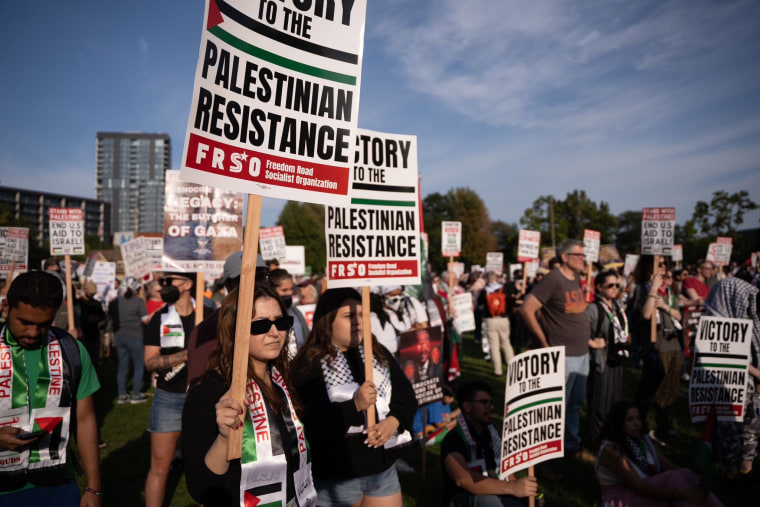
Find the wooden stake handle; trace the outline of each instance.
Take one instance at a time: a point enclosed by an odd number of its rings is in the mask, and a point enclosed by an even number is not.
[[[529,507],[535,507],[535,495],[531,495],[529,498]],[[531,477],[535,477],[535,471],[533,466],[528,467],[528,476]]]
[[[657,337],[657,311],[656,300],[655,303],[650,320],[650,340],[652,344],[656,343]],[[659,256],[654,254],[653,259],[653,266],[652,281],[659,268]]]
[[[74,295],[72,289],[71,266],[70,255],[65,255],[66,285],[66,296],[67,308],[68,326],[68,330],[71,330],[75,328],[74,317],[74,310],[73,305]]]
[[[240,282],[238,299],[232,381],[230,388],[230,396],[244,406],[244,402],[247,379],[250,333],[250,325],[253,312],[255,273],[257,254],[257,249],[262,207],[262,196],[249,194],[248,198]],[[243,429],[229,430],[227,456],[228,460],[241,458]]]
[[[373,356],[373,348],[370,319],[370,290],[368,286],[362,286],[362,307],[363,311],[362,318],[362,324],[363,340],[365,356],[365,379],[374,381]],[[367,425],[371,426],[375,424],[376,420],[375,406],[374,404],[367,407]]]
[[[204,306],[205,282],[204,271],[200,271],[196,273],[196,292],[195,297],[196,301],[195,318],[195,324],[196,326],[202,322],[204,317],[203,312]]]

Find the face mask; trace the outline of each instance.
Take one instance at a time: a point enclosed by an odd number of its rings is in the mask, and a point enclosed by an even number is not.
[[[176,286],[168,285],[161,287],[161,299],[166,303],[170,305],[176,303],[180,296],[179,290]]]
[[[291,295],[287,295],[285,296],[281,296],[281,299],[284,304],[286,308],[290,308],[293,302],[293,296]]]
[[[391,309],[395,311],[398,311],[401,305],[403,297],[399,296],[393,296],[391,297],[386,297],[385,302],[386,306]]]

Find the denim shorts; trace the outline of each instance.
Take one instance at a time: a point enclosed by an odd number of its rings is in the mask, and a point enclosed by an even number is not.
[[[178,432],[182,430],[182,412],[185,399],[185,393],[172,393],[156,388],[153,401],[151,408],[148,431],[157,433]]]
[[[324,481],[320,480],[314,480],[316,490],[318,495],[317,504],[321,506],[343,506],[348,507],[360,501],[362,496],[377,497],[384,497],[393,495],[401,490],[395,466],[390,466],[386,471],[376,474],[353,479]]]

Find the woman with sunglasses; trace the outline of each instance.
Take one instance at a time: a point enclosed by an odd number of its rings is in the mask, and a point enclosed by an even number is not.
[[[294,360],[294,384],[304,408],[304,421],[314,463],[313,470],[319,505],[361,505],[365,507],[402,506],[400,485],[394,463],[402,451],[402,445],[411,442],[411,432],[417,404],[411,384],[389,352],[373,338],[373,356],[374,378],[365,380],[364,347],[360,345],[363,336],[361,295],[353,289],[328,289],[320,298],[315,311],[312,330],[306,343]],[[371,406],[375,407],[377,423],[366,426],[366,410]]]
[[[620,285],[617,272],[613,270],[600,271],[595,280],[596,291],[594,301],[586,307],[586,313],[589,319],[592,341],[598,346],[590,348],[590,365],[587,392],[590,416],[589,427],[592,442],[596,443],[604,420],[612,405],[622,397],[622,385],[625,360],[628,356],[629,333],[627,316],[619,301]]]
[[[293,320],[276,292],[265,284],[256,284],[254,291],[253,315],[251,320],[247,382],[244,406],[230,397],[238,302],[238,289],[233,290],[225,299],[219,311],[218,344],[210,359],[210,368],[189,390],[183,413],[183,452],[188,489],[195,500],[206,506],[218,506],[271,504],[309,506],[316,504],[316,496],[311,477],[311,467],[303,426],[296,412],[288,379],[288,362],[285,341]],[[229,431],[243,427],[242,458],[227,461],[227,442]]]

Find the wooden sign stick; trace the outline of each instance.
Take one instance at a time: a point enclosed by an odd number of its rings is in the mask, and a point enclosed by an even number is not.
[[[198,271],[196,274],[196,292],[195,297],[196,301],[195,318],[195,324],[196,326],[201,323],[204,317],[203,312],[204,304],[204,296],[205,280],[203,271]]]
[[[527,263],[523,263],[523,270],[522,289],[523,293],[526,293],[527,283]]]
[[[73,303],[74,295],[72,289],[71,266],[70,255],[65,255],[66,285],[66,294],[68,325],[68,330],[71,330],[75,328],[74,319],[74,312]]]
[[[4,287],[1,293],[0,294],[7,294],[8,291],[13,279],[16,264],[15,261],[12,261],[10,267],[7,277],[5,281]]]
[[[586,301],[587,303],[591,301],[591,263],[587,263],[587,275],[586,296]]]
[[[651,327],[650,328],[650,340],[652,344],[656,343],[657,335],[657,305],[655,299],[655,302],[652,314],[650,320]],[[659,269],[659,256],[654,254],[653,259],[653,281],[655,275]]]
[[[449,260],[449,278],[448,283],[449,293],[448,302],[450,316],[453,320],[454,316],[453,296],[454,292],[454,281],[456,277],[454,270],[454,257],[450,255]]]
[[[362,286],[362,324],[363,340],[365,356],[365,380],[374,381],[373,356],[373,351],[372,334],[370,320],[370,290],[369,286]],[[371,426],[375,424],[376,420],[375,406],[372,404],[367,409],[367,426]]]
[[[230,389],[230,396],[244,406],[244,402],[247,379],[250,333],[250,325],[253,312],[255,273],[257,254],[257,249],[263,197],[256,195],[248,195],[246,221],[245,228],[237,313],[232,379]],[[240,458],[242,453],[242,445],[243,429],[229,430],[227,456],[228,460]]]
[[[535,495],[531,495],[529,498],[529,507],[535,507]],[[531,477],[535,477],[535,471],[533,466],[528,467],[528,476]]]

